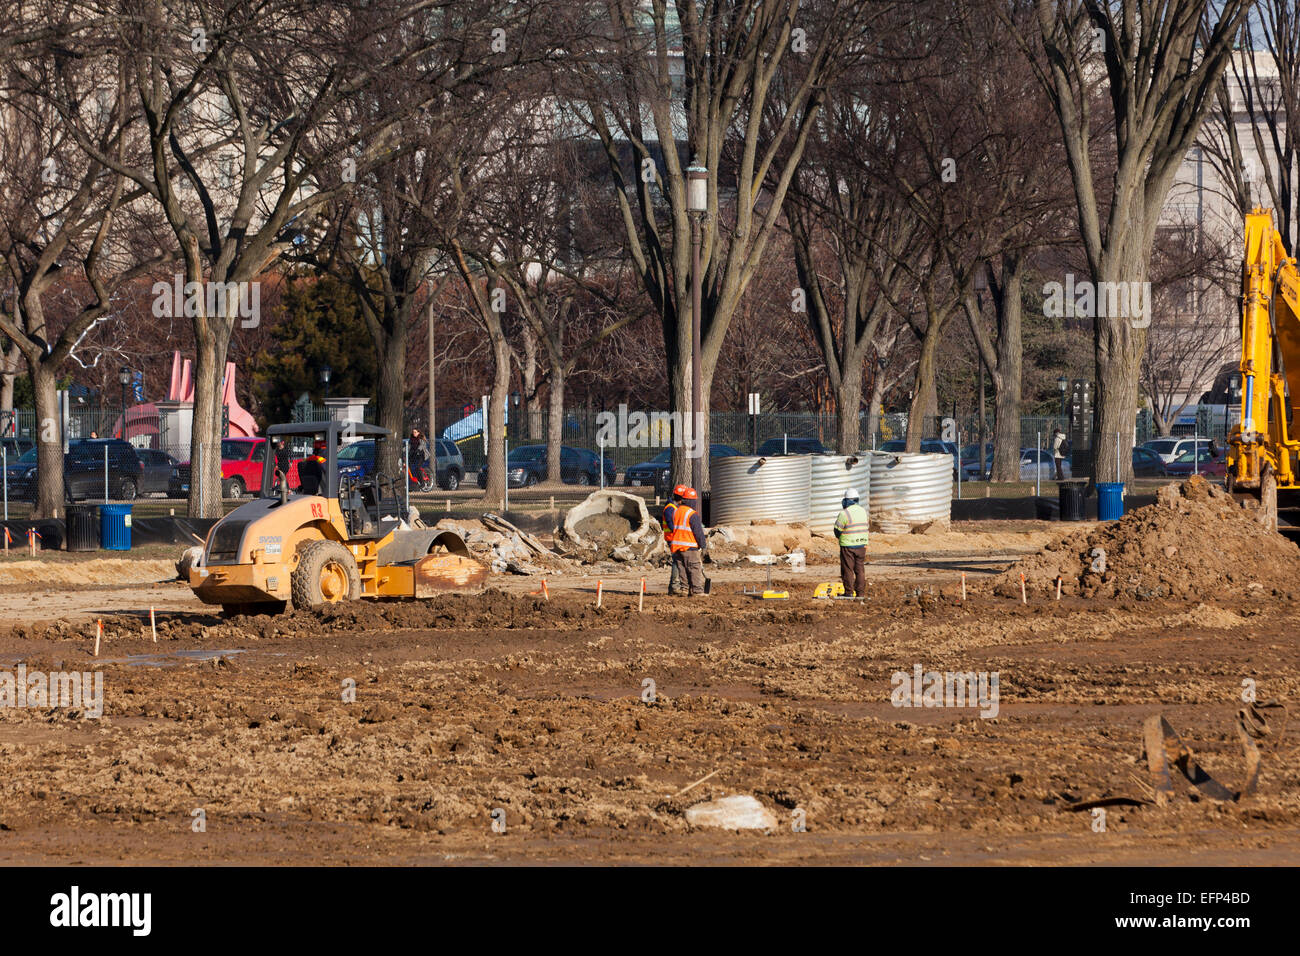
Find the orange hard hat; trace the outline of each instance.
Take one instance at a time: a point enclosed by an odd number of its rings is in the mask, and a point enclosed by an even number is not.
[[[678,484],[674,489],[674,495],[687,500],[693,500],[697,499],[697,493],[695,489],[689,486],[682,484]]]

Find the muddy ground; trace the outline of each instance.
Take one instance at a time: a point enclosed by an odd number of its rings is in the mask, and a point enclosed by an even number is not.
[[[417,604],[370,604],[277,618],[219,618],[177,584],[117,577],[115,585],[7,583],[0,598],[0,669],[103,670],[105,713],[99,720],[58,708],[0,708],[0,863],[444,863],[448,862],[1300,864],[1299,728],[1266,739],[1258,793],[1239,802],[1211,801],[1178,777],[1170,806],[1110,807],[1104,832],[1071,804],[1103,796],[1144,795],[1141,723],[1164,713],[1209,772],[1235,789],[1245,773],[1233,721],[1247,679],[1262,699],[1300,697],[1296,594],[1250,587],[1248,566],[1235,584],[1180,599],[1031,594],[1028,603],[994,594],[994,576],[1053,529],[1040,525],[962,550],[959,530],[941,548],[885,546],[873,561],[867,602],[813,600],[812,586],[835,575],[828,566],[775,576],[791,600],[763,603],[738,593],[764,581],[761,568],[717,572],[713,597],[688,601],[663,595],[665,571],[652,575],[643,613],[637,611],[638,572],[603,578],[603,608],[594,608],[596,575],[550,576],[546,601],[535,579],[495,578],[505,589]],[[970,707],[894,707],[892,674],[923,671],[999,672],[997,717]],[[782,821],[771,834],[691,830],[682,813],[692,803],[729,794],[753,794]],[[158,642],[148,635],[148,607],[158,607]],[[105,623],[100,658],[93,657],[96,617]]]

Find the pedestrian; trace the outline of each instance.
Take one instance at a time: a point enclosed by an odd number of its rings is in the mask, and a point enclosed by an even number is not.
[[[661,526],[665,541],[671,550],[673,531],[675,521],[676,499],[670,497],[663,509],[661,516]],[[680,569],[677,561],[670,561],[670,578],[668,586],[668,595],[677,595],[683,590]]]
[[[680,578],[679,587],[685,585],[687,597],[705,593],[705,581],[702,563],[702,551],[708,545],[699,513],[690,503],[699,500],[695,488],[684,485],[679,485],[674,488],[673,528],[669,545],[674,565],[678,566]]]
[[[420,475],[420,483],[426,482],[430,472],[430,448],[429,443],[418,428],[413,428],[410,434],[410,453],[415,463],[417,473]]]
[[[1052,452],[1055,465],[1055,475],[1058,482],[1065,480],[1063,468],[1066,457],[1066,437],[1059,426],[1054,429],[1052,440]]]
[[[841,581],[844,589],[845,596],[865,597],[866,581],[865,565],[866,551],[869,535],[869,517],[867,511],[859,504],[860,496],[855,488],[847,488],[841,501],[842,509],[834,525],[834,532],[840,548]]]

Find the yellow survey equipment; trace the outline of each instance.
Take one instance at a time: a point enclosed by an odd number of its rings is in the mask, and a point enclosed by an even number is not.
[[[840,582],[826,582],[818,584],[814,592],[814,598],[830,598],[843,596],[845,592],[844,585]]]

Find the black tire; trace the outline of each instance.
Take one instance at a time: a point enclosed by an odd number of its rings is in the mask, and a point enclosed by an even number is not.
[[[325,604],[360,599],[361,581],[355,559],[342,544],[334,541],[312,541],[300,546],[298,563],[291,576],[292,606],[301,609],[314,609]]]
[[[134,479],[126,478],[120,481],[118,488],[118,500],[131,501],[137,497],[138,489]]]
[[[447,474],[442,486],[446,491],[455,491],[459,488],[460,480],[459,474],[455,471],[451,470]]]
[[[579,472],[576,477],[576,483],[580,486],[590,486],[592,482],[591,476],[585,472]]]
[[[531,487],[536,486],[539,482],[538,474],[529,472],[527,475],[524,482],[524,487]]]
[[[244,496],[246,489],[241,478],[236,477],[223,482],[222,493],[224,498],[240,499]]]

